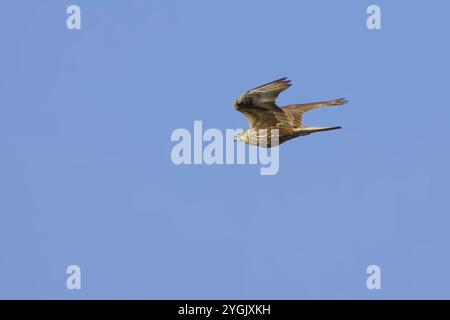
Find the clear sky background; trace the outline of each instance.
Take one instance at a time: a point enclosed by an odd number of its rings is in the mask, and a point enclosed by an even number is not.
[[[188,1],[55,1],[1,1],[0,18],[0,298],[90,298],[207,299],[414,298],[450,298],[449,118],[449,58],[448,23],[449,1]],[[285,76],[293,80],[293,86],[279,97],[282,104],[346,97],[350,104],[306,114],[306,125],[343,126],[339,131],[320,133],[288,142],[280,147],[280,172],[274,176],[261,176],[256,165],[175,166],[170,159],[172,131],[177,128],[192,129],[194,120],[202,120],[205,128],[246,128],[246,119],[232,107],[233,100],[246,89]],[[66,27],[66,7],[77,3],[82,9],[82,30],[69,31]],[[72,264],[82,267],[82,290],[66,290],[66,267]],[[366,8],[375,2],[382,10],[382,30],[368,31]],[[382,290],[366,289],[366,267],[372,264],[381,266]]]

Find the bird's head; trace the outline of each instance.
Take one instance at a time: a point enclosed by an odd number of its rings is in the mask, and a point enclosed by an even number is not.
[[[253,100],[249,97],[242,97],[242,96],[235,100],[234,107],[237,108],[249,106],[253,103]]]

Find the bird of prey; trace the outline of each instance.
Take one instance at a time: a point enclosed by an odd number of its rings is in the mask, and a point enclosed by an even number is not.
[[[247,117],[250,128],[236,135],[235,140],[239,140],[245,143],[266,147],[272,147],[297,137],[311,134],[317,132],[333,130],[341,128],[340,126],[332,127],[309,127],[303,126],[302,119],[303,113],[312,110],[324,107],[342,105],[348,102],[345,98],[325,101],[301,104],[296,104],[279,107],[275,101],[279,94],[290,86],[290,81],[285,77],[260,86],[259,86],[244,93],[236,100],[234,105],[236,110],[241,112]]]

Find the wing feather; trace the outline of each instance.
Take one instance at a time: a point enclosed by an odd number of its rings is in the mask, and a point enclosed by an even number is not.
[[[291,125],[295,128],[300,128],[302,125],[302,116],[304,112],[305,112],[324,107],[341,105],[349,102],[344,98],[339,99],[324,101],[317,102],[302,104],[298,104],[281,107],[281,111],[282,110],[289,115],[288,116],[291,121]]]
[[[294,112],[305,112],[324,107],[332,106],[336,106],[346,104],[348,101],[344,98],[341,98],[337,99],[326,101],[315,102],[311,103],[301,104],[290,105],[283,107],[283,109],[287,109]]]
[[[252,89],[241,95],[235,102],[235,108],[242,113],[248,118],[250,127],[258,129],[264,128],[290,126],[290,121],[289,116],[278,107],[275,101],[279,94],[291,86],[290,81],[286,77],[265,84]]]

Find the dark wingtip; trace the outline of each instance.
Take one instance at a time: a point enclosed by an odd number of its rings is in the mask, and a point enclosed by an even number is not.
[[[289,83],[292,81],[287,78],[289,77],[282,77],[282,78],[272,81],[273,82],[282,82]]]
[[[263,84],[258,86],[254,88],[249,90],[250,91],[261,88],[262,87],[275,83],[280,82],[282,82],[288,85],[289,86],[291,86],[291,80],[287,80],[289,79],[286,77],[284,77],[279,79]]]

